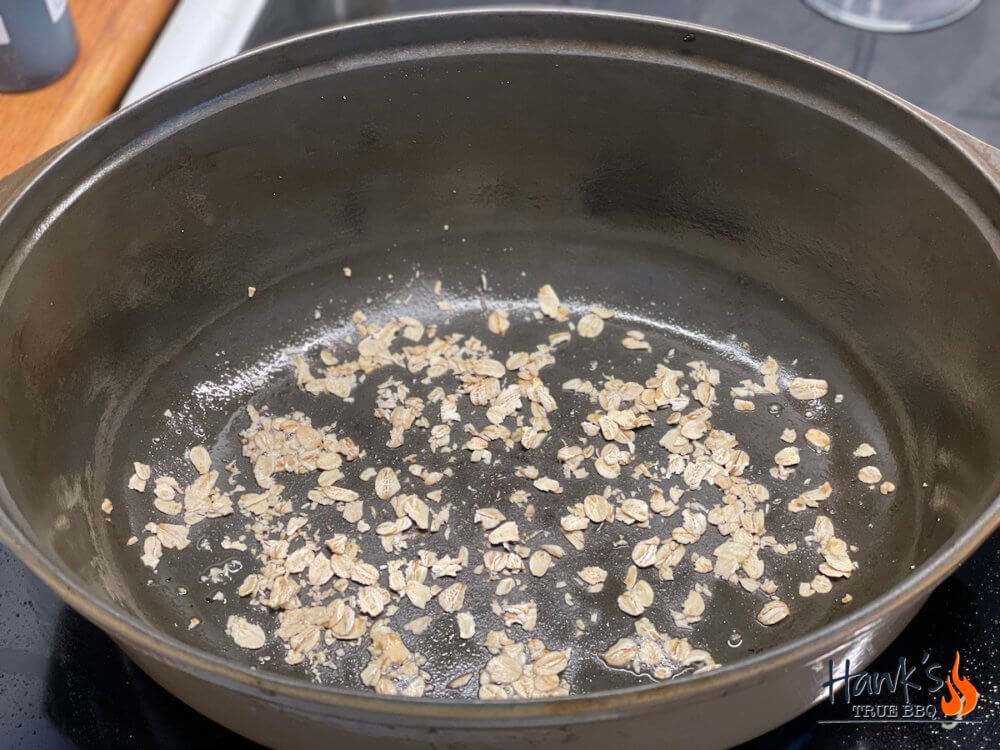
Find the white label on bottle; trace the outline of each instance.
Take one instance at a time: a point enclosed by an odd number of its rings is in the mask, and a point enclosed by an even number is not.
[[[57,23],[65,12],[67,5],[67,0],[45,0],[46,5],[51,19],[53,23]]]
[[[10,37],[3,20],[2,16],[0,16],[0,45],[6,45],[10,43]]]

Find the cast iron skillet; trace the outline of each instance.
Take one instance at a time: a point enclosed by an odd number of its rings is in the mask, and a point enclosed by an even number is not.
[[[864,665],[892,640],[925,598],[998,524],[1000,278],[996,154],[979,142],[857,78],[798,55],[724,32],[627,15],[526,10],[443,13],[344,26],[268,46],[172,85],[4,181],[0,219],[0,475],[0,528],[4,541],[71,605],[106,630],[152,676],[200,711],[259,742],[289,746],[334,739],[360,746],[473,744],[504,747],[554,743],[720,746],[748,738],[790,718],[819,698],[828,658]],[[782,626],[765,630],[747,617],[759,600],[719,585],[701,638],[727,666],[706,675],[649,685],[603,668],[595,655],[631,625],[609,593],[589,603],[603,615],[571,677],[578,696],[494,705],[464,698],[389,699],[360,690],[352,657],[322,685],[309,684],[277,660],[255,665],[222,632],[236,585],[201,582],[198,574],[227,560],[216,552],[167,557],[153,576],[122,541],[149,520],[149,506],[124,490],[133,460],[152,456],[155,471],[182,474],[183,448],[207,440],[219,465],[237,456],[245,403],[307,410],[378,454],[386,437],[365,408],[309,398],[295,388],[282,349],[339,341],[359,306],[378,319],[407,310],[454,330],[484,332],[482,309],[497,304],[524,313],[547,281],[577,310],[601,302],[621,311],[600,340],[569,348],[547,378],[557,384],[595,361],[620,360],[620,332],[640,327],[658,352],[677,349],[677,361],[710,358],[728,384],[749,376],[767,353],[781,361],[783,382],[796,375],[825,377],[844,399],[803,405],[778,397],[739,426],[754,455],[770,455],[782,425],[823,425],[838,444],[872,443],[898,490],[889,498],[861,489],[850,453],[808,457],[802,471],[841,487],[828,507],[841,535],[858,545],[849,608],[835,595],[813,598]],[[441,617],[428,667],[436,677],[479,666],[486,657],[476,644],[460,644]],[[552,590],[536,635],[560,644],[574,622]],[[456,486],[498,487],[487,468],[458,463]],[[783,517],[776,506],[768,525],[800,540],[813,517]],[[688,587],[664,590],[650,616],[664,625]],[[535,343],[535,327],[517,326],[496,347],[512,351]],[[792,562],[777,579],[790,592],[809,570]],[[648,377],[659,354],[626,363],[629,377]],[[594,544],[570,564],[606,559],[609,547]],[[452,311],[439,311],[431,283],[439,276]],[[582,416],[562,406],[557,417],[570,429]],[[456,528],[455,543],[481,544],[471,530]],[[116,503],[109,522],[97,507],[105,495]],[[562,502],[538,515],[554,528]],[[743,645],[726,646],[735,628]],[[229,603],[209,601],[222,588]]]

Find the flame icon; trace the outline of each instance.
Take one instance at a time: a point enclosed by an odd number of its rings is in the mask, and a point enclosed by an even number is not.
[[[946,677],[946,685],[950,694],[947,699],[942,695],[940,704],[943,712],[946,716],[959,718],[968,714],[977,706],[978,692],[972,682],[959,676],[959,652],[956,651],[955,661],[950,675]]]

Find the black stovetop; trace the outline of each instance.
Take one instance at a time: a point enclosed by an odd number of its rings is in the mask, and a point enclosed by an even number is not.
[[[0,747],[63,748],[185,748],[202,742],[241,748],[249,743],[199,715],[158,686],[125,657],[104,634],[67,607],[0,546]],[[943,29],[916,35],[879,35],[841,27],[815,14],[796,0],[576,0],[549,4],[624,10],[666,16],[732,30],[791,47],[855,72],[903,96],[989,142],[1000,145],[1000,7],[988,0],[964,20]],[[823,704],[744,747],[759,750],[772,748],[886,750],[929,747],[992,748],[1000,746],[1000,702],[997,681],[1000,645],[1000,535],[996,535],[935,592],[912,623],[871,668],[894,672],[899,658],[917,659],[927,650],[944,663],[956,649],[962,653],[962,673],[975,681],[981,701],[969,721],[949,729],[937,723],[875,724],[832,724],[820,722],[846,718],[844,706]],[[248,41],[249,46],[332,23],[386,13],[473,4],[456,0],[270,0]]]

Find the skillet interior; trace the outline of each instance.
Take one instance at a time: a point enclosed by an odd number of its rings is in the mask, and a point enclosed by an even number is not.
[[[885,592],[979,514],[995,491],[1000,421],[994,409],[1000,269],[982,228],[955,203],[952,187],[911,151],[802,104],[667,55],[669,59],[599,59],[583,49],[557,58],[526,50],[386,62],[351,70],[319,69],[243,93],[117,159],[25,242],[32,252],[8,270],[0,313],[3,429],[0,458],[4,481],[43,546],[102,595],[180,640],[243,660],[218,626],[229,609],[204,599],[219,586],[192,586],[196,574],[223,561],[218,554],[177,556],[171,586],[155,583],[121,542],[149,517],[123,490],[131,459],[179,455],[198,433],[225,435],[214,447],[218,459],[236,456],[231,417],[247,401],[246,373],[275,368],[264,395],[253,396],[276,412],[302,401],[282,367],[273,368],[276,346],[330,339],[358,307],[385,315],[403,312],[393,302],[418,268],[423,280],[410,288],[426,322],[439,317],[426,281],[440,275],[457,308],[448,327],[482,331],[481,300],[526,306],[540,283],[551,282],[573,303],[607,303],[630,315],[661,351],[676,346],[680,363],[701,355],[722,368],[725,384],[749,376],[755,359],[771,353],[797,374],[825,376],[845,398],[838,416],[818,414],[837,441],[873,443],[900,489],[889,500],[869,493],[839,492],[832,509],[862,568],[849,584],[857,607]],[[844,612],[835,597],[815,598],[781,629],[741,628],[743,647],[726,647],[734,622],[709,615],[703,638],[725,662],[804,634]],[[362,409],[343,411],[328,401],[318,411],[372,447],[383,444]],[[559,360],[558,383],[616,348],[618,337],[608,336]],[[753,455],[772,454],[779,423],[763,409],[749,419]],[[573,684],[593,690],[626,681],[594,664],[581,666]],[[853,462],[820,466],[834,486],[858,488]],[[542,624],[545,641],[566,637],[567,620],[556,615]],[[718,592],[713,609],[722,616],[726,596],[745,621],[742,594]],[[117,501],[111,525],[96,504],[105,495]],[[608,621],[602,648],[622,631],[623,618]],[[479,482],[482,467],[463,467],[462,484]],[[656,359],[646,358],[633,375],[646,376]],[[190,633],[183,626],[194,615],[206,625]],[[349,283],[339,272],[344,264],[356,269]],[[516,348],[516,329],[502,346]],[[66,188],[53,179],[51,197]]]

